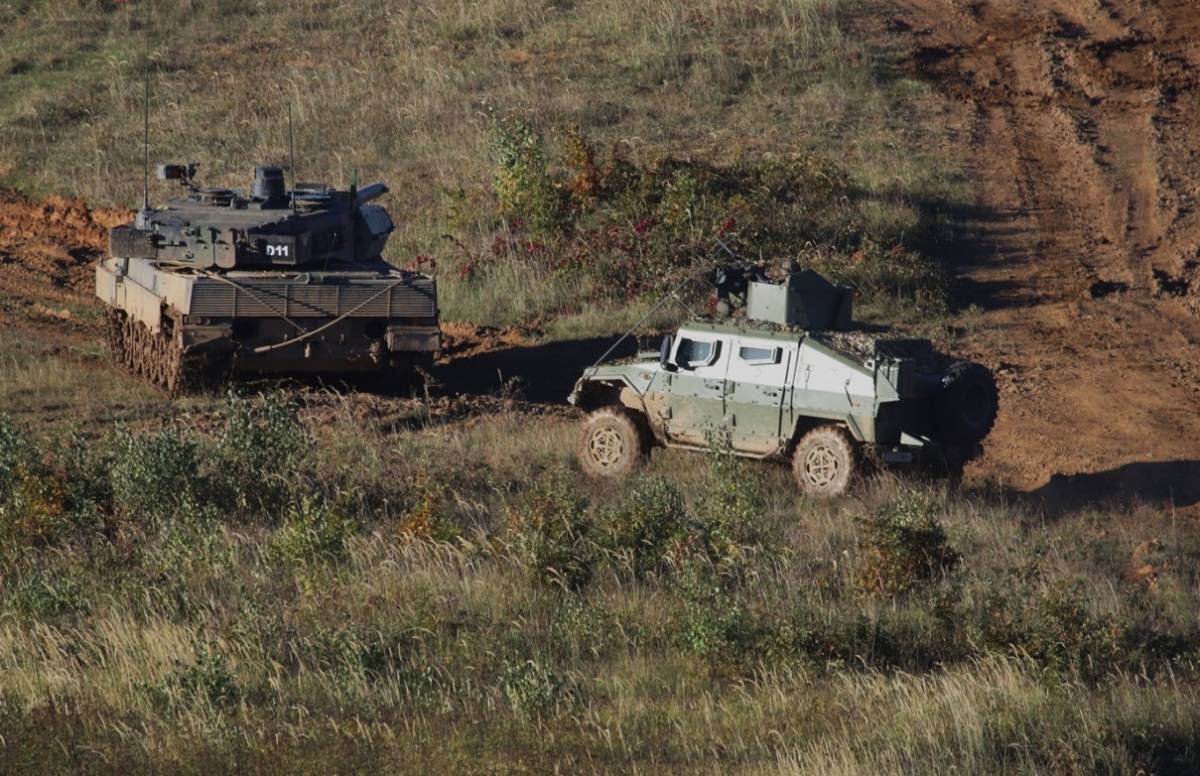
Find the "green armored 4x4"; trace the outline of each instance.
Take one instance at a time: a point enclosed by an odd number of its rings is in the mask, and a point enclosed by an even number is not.
[[[644,353],[632,362],[595,366],[580,377],[568,401],[588,411],[578,446],[583,470],[596,477],[625,476],[643,462],[654,445],[704,450],[716,439],[729,443],[736,454],[752,458],[790,460],[799,487],[808,495],[826,497],[846,492],[867,458],[883,464],[962,460],[975,452],[992,427],[997,413],[997,390],[990,371],[978,364],[941,357],[927,340],[884,338],[855,329],[851,321],[852,291],[832,284],[814,272],[804,270],[780,285],[754,279],[744,282],[745,316],[693,320],[663,339],[659,357]]]

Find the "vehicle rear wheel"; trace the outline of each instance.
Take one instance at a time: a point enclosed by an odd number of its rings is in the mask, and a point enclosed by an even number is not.
[[[591,413],[584,422],[579,444],[578,455],[583,470],[592,477],[617,478],[630,474],[645,462],[649,447],[646,437],[636,416],[630,411],[622,407],[605,406]]]
[[[818,498],[830,498],[844,494],[848,491],[858,471],[859,465],[855,443],[844,430],[835,426],[821,426],[806,433],[798,442],[793,454],[792,467],[798,486],[805,495]]]

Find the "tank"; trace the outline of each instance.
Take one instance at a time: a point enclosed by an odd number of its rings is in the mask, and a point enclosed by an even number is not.
[[[195,185],[195,165],[159,165],[158,178],[180,182],[183,194],[154,209],[144,205],[132,222],[110,230],[109,255],[96,266],[96,293],[108,308],[108,340],[115,361],[173,395],[197,384],[201,377],[236,372],[321,375],[372,374],[389,381],[409,381],[418,367],[429,364],[440,343],[436,282],[434,277],[393,267],[380,257],[394,225],[385,209],[371,202],[388,190],[382,182],[342,191],[324,184],[297,184],[289,191],[280,167],[258,166],[247,192]]]

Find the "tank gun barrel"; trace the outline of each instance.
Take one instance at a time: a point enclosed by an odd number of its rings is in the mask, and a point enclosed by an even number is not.
[[[388,189],[386,185],[380,182],[376,182],[357,190],[356,199],[356,204],[361,205],[387,193]]]

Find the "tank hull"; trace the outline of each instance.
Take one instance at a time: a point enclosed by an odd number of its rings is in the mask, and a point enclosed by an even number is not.
[[[428,276],[396,269],[381,261],[310,271],[213,271],[180,267],[148,259],[109,258],[96,266],[96,294],[110,309],[109,341],[115,358],[132,370],[173,393],[188,386],[189,374],[212,370],[258,373],[316,373],[329,375],[407,370],[430,360],[440,345],[435,280]]]

